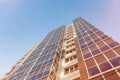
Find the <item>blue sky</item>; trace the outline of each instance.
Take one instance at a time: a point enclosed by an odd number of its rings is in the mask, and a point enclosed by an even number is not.
[[[82,17],[94,25],[98,28],[103,31],[107,34],[111,36],[116,40],[120,42],[120,21],[120,1],[118,0],[0,0],[0,66],[0,76],[1,76],[7,71],[11,68],[11,66],[15,64],[15,63],[19,58],[25,54],[25,52],[32,47],[32,45],[39,41],[50,31],[55,28],[60,26],[64,24],[67,25],[69,25],[72,21],[74,19],[81,16]]]

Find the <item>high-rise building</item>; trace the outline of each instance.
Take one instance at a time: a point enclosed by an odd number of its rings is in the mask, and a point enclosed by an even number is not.
[[[36,44],[19,60],[1,79],[2,80],[120,80],[120,44],[112,39],[112,38],[108,36],[98,29],[91,24],[86,21],[82,18],[81,17],[74,20],[73,19],[73,23],[67,26],[62,26],[48,33],[48,35],[40,42]]]

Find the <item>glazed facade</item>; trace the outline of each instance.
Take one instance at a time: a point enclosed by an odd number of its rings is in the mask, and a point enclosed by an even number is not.
[[[35,45],[13,66],[11,70],[6,73],[2,78],[2,80],[120,80],[120,44],[112,39],[112,38],[108,36],[98,29],[86,21],[82,18],[78,18],[74,20],[73,19],[73,23],[67,26],[62,26],[48,33],[48,35],[40,42]]]

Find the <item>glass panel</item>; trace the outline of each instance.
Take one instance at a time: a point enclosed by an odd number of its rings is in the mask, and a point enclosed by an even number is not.
[[[89,42],[88,45],[92,45],[93,43],[94,42]]]
[[[101,32],[98,32],[97,35],[99,36],[103,36],[105,35]]]
[[[97,42],[101,40],[102,39],[98,38],[93,41]]]
[[[114,41],[110,38],[109,38],[105,40],[104,41],[108,44],[109,44],[113,42]]]
[[[53,61],[53,59],[51,59],[50,58],[49,63]]]
[[[41,69],[40,67],[40,71],[39,69],[38,73],[43,73],[45,69],[43,66]]]
[[[96,45],[93,45],[89,47],[91,51],[93,51],[97,49]]]
[[[114,47],[120,44],[116,42],[111,42],[113,43],[109,44],[110,47]]]
[[[102,41],[97,44],[99,47],[104,47],[106,45],[102,42],[104,41]]]
[[[108,37],[109,36],[105,35],[100,38],[104,39]]]
[[[35,80],[36,75],[35,77],[34,75],[31,79],[31,80]]]
[[[120,47],[118,47],[114,49],[120,56]]]
[[[95,57],[95,61],[96,60],[98,64],[106,61],[105,57],[103,55],[99,55]]]
[[[88,68],[88,72],[90,77],[99,73],[100,73],[100,72],[96,66],[94,67],[93,67],[89,69]]]
[[[37,79],[38,78],[42,77],[42,74],[44,73],[41,73],[37,75]]]
[[[81,40],[80,43],[81,45],[85,45],[85,41]]]
[[[84,55],[83,54],[84,58],[88,58],[92,56],[91,53],[89,53]]]
[[[89,40],[91,38],[89,36],[85,38],[85,40]]]
[[[108,46],[104,46],[100,48],[102,51],[108,50],[110,48]]]
[[[43,76],[48,75],[49,74],[49,70],[48,70],[44,72]]]
[[[115,58],[111,60],[110,61],[114,67],[119,66],[120,66],[120,57],[116,57],[118,58]]]
[[[110,51],[109,51],[105,53],[104,53],[108,59],[110,59],[116,57],[116,55],[112,50]]]
[[[100,64],[99,66],[102,72],[103,72],[112,68],[110,64],[107,62]]]
[[[87,39],[86,42],[89,43],[93,41],[91,39]]]
[[[83,45],[83,46],[80,47],[83,48],[87,47],[87,45]]]
[[[91,58],[92,59],[88,59],[86,62],[87,68],[91,67],[96,65],[93,59]]]
[[[36,68],[43,66],[41,65],[43,64],[39,64]]]
[[[95,55],[101,52],[100,51],[99,49],[92,51],[92,54]]]
[[[87,48],[86,48],[82,50],[83,54],[86,54],[90,53],[89,49]]]

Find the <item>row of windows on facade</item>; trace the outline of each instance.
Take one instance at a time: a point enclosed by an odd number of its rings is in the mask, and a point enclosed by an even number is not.
[[[72,22],[76,25],[82,25],[91,26],[91,24],[84,20],[85,19],[79,18],[77,19]]]
[[[67,33],[66,41],[67,40],[71,40],[69,39],[73,38],[73,31],[71,31]]]
[[[22,72],[22,74],[27,70],[30,69],[31,65],[32,66],[32,62],[30,66],[29,64],[26,69],[26,70],[23,70],[26,68],[20,68],[15,74],[15,76],[20,75],[21,75]],[[30,60],[30,61],[34,59],[31,59],[31,58],[30,56],[26,61],[29,60],[30,57]],[[37,57],[35,56],[34,56],[35,58]],[[60,37],[59,35],[58,37]],[[60,30],[60,32],[61,32],[61,31]],[[54,39],[54,38],[53,37],[53,39]],[[33,52],[33,54],[34,54],[34,53]],[[17,72],[18,72],[18,73],[17,74]],[[28,68],[28,69],[27,69],[27,68]]]
[[[75,46],[75,44],[73,43],[68,45],[65,47],[68,48]]]
[[[15,77],[26,73],[31,69],[32,65],[29,65],[23,68],[18,69],[17,72],[12,76],[16,76]],[[44,60],[44,61],[38,64],[37,62],[34,67],[33,66],[32,70],[37,69],[51,63],[53,60],[54,59],[50,59],[49,61],[48,59],[48,62]]]
[[[108,40],[106,39],[105,41],[101,41],[98,43],[92,45],[83,49],[82,50],[84,57],[84,58],[88,58],[92,56],[92,55],[96,55],[102,52],[113,48],[119,45],[117,42],[113,41],[114,42],[110,41],[109,42],[109,38]],[[105,45],[105,43],[106,43],[106,44]]]
[[[14,77],[16,78],[18,76],[18,78],[21,74],[22,75],[26,73],[21,73],[23,74],[19,73],[19,75],[15,75],[15,76],[11,76],[11,79]],[[46,74],[50,72],[46,71],[44,71],[46,72],[42,74],[44,75],[48,75]],[[32,69],[31,73],[32,72],[36,70],[37,69]],[[42,66],[43,69],[45,66]],[[47,64],[48,67],[49,64],[51,63]],[[38,71],[39,68],[41,67],[37,68]],[[57,68],[56,67],[56,69],[57,69]],[[43,71],[43,70],[42,69],[42,71]],[[34,77],[35,77],[35,76],[34,75]],[[40,77],[40,76],[39,75],[39,77]],[[29,79],[28,78],[28,80],[29,80]]]
[[[56,30],[56,31],[49,42],[48,46],[49,44],[50,46],[50,44],[55,42],[58,41],[59,41],[60,37],[63,33],[64,30],[63,29],[60,29]],[[61,35],[61,33],[62,33],[62,34]]]
[[[99,32],[97,31],[102,32],[97,29],[98,28],[92,27],[85,28],[84,26],[84,28],[80,27],[75,27],[76,33],[79,34],[81,33],[82,34],[85,36],[88,35],[85,33],[92,34],[94,33],[92,32],[97,32],[95,33]]]
[[[94,67],[88,69],[88,72],[90,77],[100,73],[100,72],[104,72],[108,70],[113,69],[113,68],[109,62],[105,62],[99,65],[99,67],[98,66],[94,66]],[[115,58],[114,60],[117,60],[112,62],[112,59],[111,62],[114,65],[114,67],[120,66],[120,63],[118,61],[120,61],[120,58]],[[117,62],[116,62],[117,61]],[[115,68],[114,69],[115,69]]]
[[[99,30],[93,26],[88,24],[76,23],[75,24],[79,25],[74,27],[76,28],[74,29],[78,30],[76,31],[80,30],[80,32],[86,32],[84,30],[88,31],[91,30],[93,30],[90,32],[96,31],[94,30]]]
[[[30,72],[29,75],[26,74],[23,74],[21,76],[17,77],[17,78],[15,77],[14,79],[16,78],[17,80],[22,80],[25,79],[25,77],[26,77],[26,80],[35,80],[43,76],[45,76],[49,74],[50,68],[51,67],[51,64],[48,64],[47,66],[41,67],[42,68],[36,69],[36,70]],[[9,79],[9,80],[12,80],[12,79]],[[26,76],[27,76],[27,77]]]
[[[103,64],[101,62],[100,69],[101,71],[105,71],[112,68],[112,65],[115,67],[120,65],[119,61],[120,62],[120,58],[119,57],[116,57],[108,63],[106,62],[103,62],[104,61],[104,58],[102,62],[105,63]],[[94,66],[88,70],[90,76],[99,73],[99,70],[95,67]],[[113,45],[111,45],[111,47],[115,47],[116,45],[113,44]],[[111,62],[111,64],[113,65],[108,64]],[[111,56],[108,54],[108,56]],[[92,62],[89,62],[89,64]],[[100,60],[100,58],[98,60]],[[118,45],[118,44],[117,44]],[[100,56],[99,56],[100,57]],[[96,59],[97,59],[97,58]],[[89,60],[88,60],[89,61]],[[94,68],[93,67],[94,67]]]
[[[42,59],[51,55],[55,54],[56,50],[54,49],[52,49],[48,54],[45,50],[44,52],[40,54],[40,58],[38,54],[38,56],[33,56],[31,59],[31,57],[27,59],[26,60],[23,65],[28,65],[28,63],[37,59],[37,58]],[[45,52],[46,52],[46,53],[45,54]]]
[[[42,67],[38,69],[31,71],[27,77],[27,79],[31,79],[31,78],[36,76],[36,78],[39,78],[43,76],[48,75],[51,67],[51,64],[49,64],[47,65]]]
[[[74,39],[67,41],[66,44],[73,43],[74,41]]]
[[[78,70],[78,64],[75,64],[75,65],[65,68],[64,73],[65,74],[69,74],[73,72]]]
[[[66,37],[69,37],[73,35],[73,31],[72,30],[68,32],[67,31]]]
[[[119,56],[120,55],[119,48],[120,48],[120,46],[117,47],[112,49],[112,50],[111,49],[101,53],[100,54],[105,54],[105,56],[109,59],[109,58],[111,58],[111,57],[115,57],[115,54],[116,56],[118,55]],[[92,56],[95,57],[95,56]],[[109,55],[109,54],[111,54]],[[111,55],[111,57],[110,56]],[[98,55],[99,55],[99,54]],[[97,55],[96,56],[97,56]],[[89,59],[89,58],[88,58]]]
[[[72,36],[68,38],[66,38],[66,40],[70,40],[74,37]]]
[[[20,68],[24,68],[33,64],[37,59],[37,58],[34,59],[26,63],[22,64]],[[42,60],[46,57],[41,57],[37,60]],[[48,63],[49,62],[51,62],[51,60],[49,56]],[[50,56],[51,55],[53,54],[48,55]],[[48,57],[47,56],[47,58],[48,58]],[[50,60],[49,61],[49,59],[50,59]]]
[[[113,69],[115,67],[120,66],[120,57],[118,57],[120,54],[120,53],[117,52],[120,52],[120,47],[118,47],[114,49],[106,52],[103,54],[103,53],[96,56],[85,61],[86,65],[88,69],[89,75],[92,76],[97,74],[101,72],[108,71],[106,70]],[[97,65],[99,66],[96,66]]]
[[[102,38],[102,40],[108,38],[108,36],[106,35],[102,35],[98,37],[96,35],[92,35],[94,36],[88,37],[87,38],[80,40],[79,38],[79,42],[84,45],[86,41],[87,44],[91,42],[97,42],[101,40]]]
[[[42,50],[45,46],[49,40],[50,38],[53,34],[55,30],[54,30],[50,32],[49,32],[47,36],[41,41],[37,48],[37,49]]]
[[[85,40],[79,40],[81,47],[82,48],[84,48],[98,42],[104,39],[109,38],[105,35],[100,37],[96,38],[98,37],[94,38],[91,37],[91,40],[89,36],[89,39]],[[79,38],[78,37],[78,39],[79,39]],[[113,43],[113,40],[112,41]]]
[[[74,39],[71,40],[71,37],[70,40],[67,40],[67,42],[66,43],[68,43],[66,44],[66,48],[69,48],[72,47],[76,45],[74,44]],[[73,36],[72,36],[73,39]],[[69,43],[69,44],[68,44]]]
[[[72,36],[73,35],[72,31],[66,34],[68,35],[66,37],[68,38]]]
[[[78,34],[80,34],[80,33],[84,35],[85,36],[88,34],[86,33],[91,34],[94,32],[98,33],[96,32],[99,32],[97,31],[102,32],[100,31],[98,29],[93,26],[82,26],[84,27],[80,26],[76,27],[75,25],[75,29]]]
[[[75,51],[75,48],[71,48],[70,50],[66,51],[66,54],[75,53],[76,49]]]
[[[75,46],[74,39],[69,38],[71,39],[69,41],[69,39],[65,42],[70,44],[66,44],[66,48],[69,48]],[[73,48],[71,49],[67,51],[66,50],[66,54],[67,54],[71,53],[75,51],[75,48]],[[72,33],[73,33],[73,32],[72,31]],[[73,35],[72,36],[73,38]]]
[[[46,49],[44,49],[44,51],[41,53],[39,52],[38,48],[37,50],[33,51],[33,53],[28,57],[28,59],[25,61],[25,64],[27,62],[37,58],[41,54],[41,57],[42,55],[46,55],[48,53],[48,55],[51,54],[51,52],[53,53],[53,50],[54,50],[54,53],[57,47],[57,43],[54,43],[54,45],[52,44],[52,46],[46,47]],[[49,53],[48,53],[49,52]]]
[[[82,42],[87,41],[85,42],[92,40],[90,39],[94,40],[102,37],[103,36],[108,36],[101,32],[99,33],[95,34],[97,33],[88,34],[85,36],[81,35],[83,34],[78,34],[78,38],[80,42]]]
[[[29,71],[33,64],[33,62],[28,65],[29,64],[27,64],[19,68],[15,74],[13,75],[18,76],[27,72],[28,71]],[[48,58],[46,62],[44,59],[43,63],[42,63],[38,65],[36,64],[38,66],[34,66],[33,69],[36,68],[37,68],[48,63],[50,63],[53,59],[49,58],[51,59],[49,61]],[[32,61],[33,61],[33,59],[29,60]],[[36,60],[36,56],[34,59]],[[29,59],[29,58],[28,57],[28,59]]]
[[[78,56],[75,55],[71,56],[65,59],[65,63],[67,63],[76,59],[77,57]]]
[[[32,60],[38,57],[38,55],[39,57],[40,52],[38,52],[39,54],[35,53],[32,53],[25,62],[31,61]],[[55,49],[56,48],[58,48],[56,46],[54,47],[53,46],[51,50]],[[55,42],[53,43],[56,43],[57,46],[57,43]],[[33,55],[35,56],[30,56]],[[36,50],[35,49],[35,51],[36,51]]]
[[[99,34],[98,31],[96,35],[96,33],[88,34],[85,36],[79,33],[78,34],[78,38],[81,43],[85,41],[87,42],[90,41],[95,40],[99,38],[104,39],[105,36],[106,37],[108,36],[106,35],[105,34],[101,32]],[[104,36],[104,37],[103,37],[103,36]]]

